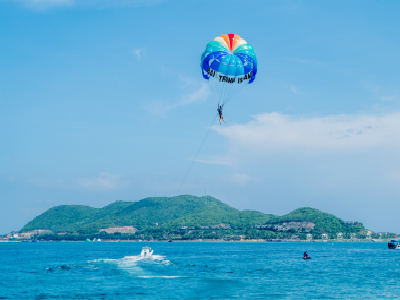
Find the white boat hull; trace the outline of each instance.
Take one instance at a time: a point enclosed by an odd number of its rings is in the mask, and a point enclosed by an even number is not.
[[[151,257],[153,254],[153,250],[150,248],[146,246],[142,248],[141,255],[143,257]]]
[[[391,249],[396,249],[400,250],[400,245],[389,245],[388,248]]]

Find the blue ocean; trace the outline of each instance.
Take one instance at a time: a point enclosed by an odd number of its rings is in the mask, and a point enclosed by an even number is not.
[[[260,299],[400,299],[400,251],[387,249],[387,243],[359,242],[315,243],[299,242],[149,242],[146,244],[155,251],[152,258],[141,258],[140,253],[145,242],[42,242],[40,243],[0,243],[0,299],[235,299],[239,298]],[[311,260],[302,260],[304,250],[308,250]]]

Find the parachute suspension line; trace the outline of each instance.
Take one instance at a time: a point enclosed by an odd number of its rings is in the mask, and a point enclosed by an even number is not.
[[[226,101],[227,98],[226,97],[227,92],[228,84],[223,84],[222,87],[222,98],[221,96],[222,100],[221,98],[222,105],[224,105]]]
[[[228,99],[223,103],[225,104],[229,102],[241,91],[243,87],[247,85],[246,83],[246,85],[242,85],[233,90],[229,95],[230,96],[226,98]]]
[[[218,113],[217,113],[213,121],[204,138],[193,160],[190,165],[190,166],[184,177],[184,178],[181,183],[176,193],[176,196],[178,196],[179,191],[181,188],[183,184],[195,161],[205,141],[210,131],[213,126],[216,119],[218,115]]]

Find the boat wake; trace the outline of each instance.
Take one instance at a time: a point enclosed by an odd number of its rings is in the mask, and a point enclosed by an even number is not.
[[[165,256],[155,255],[151,255],[153,256],[146,257],[139,255],[135,256],[126,256],[122,258],[118,259],[102,259],[90,260],[89,263],[97,263],[99,262],[108,263],[120,265],[135,265],[139,263],[140,262],[144,263],[157,264],[162,264],[166,265],[172,263],[168,260],[164,260]]]
[[[151,278],[155,277],[168,278],[173,278],[176,276],[168,276],[158,275],[159,273],[168,272],[168,266],[173,264],[163,256],[157,255],[153,255],[149,257],[146,257],[139,255],[136,256],[126,256],[122,258],[118,259],[98,259],[89,261],[89,263],[103,263],[115,265],[118,268],[123,270],[132,275],[143,278]]]

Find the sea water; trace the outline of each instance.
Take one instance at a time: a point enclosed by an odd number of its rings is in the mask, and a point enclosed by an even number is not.
[[[261,299],[400,299],[400,251],[387,249],[387,243],[357,242],[337,242],[333,243],[311,242],[150,242],[146,244],[155,250],[152,258],[140,258],[141,248],[145,246],[145,242],[40,242],[38,243],[0,243],[0,299],[231,299],[238,298]],[[308,250],[311,260],[302,260],[304,250]]]

